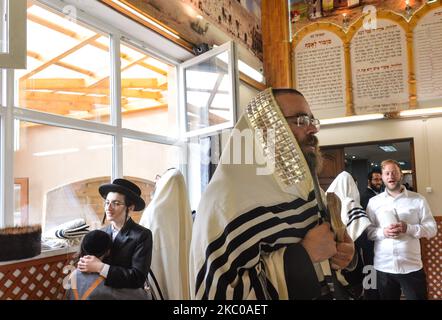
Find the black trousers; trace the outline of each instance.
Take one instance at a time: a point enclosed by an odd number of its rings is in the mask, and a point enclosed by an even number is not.
[[[401,288],[407,300],[427,300],[427,289],[426,276],[424,270],[420,268],[420,270],[406,274],[394,274],[377,271],[377,286],[379,293],[380,300],[399,300],[401,295]]]

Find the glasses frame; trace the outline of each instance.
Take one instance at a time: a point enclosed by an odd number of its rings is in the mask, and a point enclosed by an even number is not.
[[[115,209],[120,206],[126,206],[126,203],[118,201],[118,200],[111,201],[105,200],[103,203],[104,208],[106,208],[110,206],[114,209]]]
[[[298,115],[296,116],[292,116],[286,117],[287,122],[295,124],[299,127],[307,127],[311,125],[315,126],[318,131],[320,128],[320,120],[309,116],[307,115]],[[296,119],[296,122],[292,121],[289,121],[292,119]]]

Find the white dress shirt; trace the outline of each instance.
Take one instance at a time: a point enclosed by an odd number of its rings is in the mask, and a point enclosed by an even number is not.
[[[419,194],[403,188],[400,194],[395,198],[388,193],[387,190],[371,198],[367,206],[367,213],[372,223],[367,229],[369,239],[375,240],[374,253],[374,268],[382,272],[397,274],[405,274],[420,270],[422,267],[420,244],[419,239],[423,237],[430,238],[436,235],[437,231],[437,226],[427,202],[425,198]],[[385,216],[389,214],[387,211],[396,213],[399,220],[407,224],[406,234],[401,234],[396,238],[386,238],[382,230],[389,225],[384,224]]]

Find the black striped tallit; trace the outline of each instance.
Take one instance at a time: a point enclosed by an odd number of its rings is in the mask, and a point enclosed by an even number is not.
[[[291,202],[286,202],[271,206],[260,206],[238,216],[228,223],[222,234],[212,241],[208,246],[205,253],[205,261],[197,274],[195,290],[195,294],[198,299],[242,299],[253,290],[258,299],[266,299],[266,294],[273,298],[278,298],[277,292],[269,282],[258,278],[255,267],[260,261],[260,251],[269,252],[275,251],[291,243],[298,243],[310,229],[317,225],[318,208],[313,190],[309,195],[307,201],[297,198]],[[235,283],[232,295],[227,296],[227,290],[231,283]],[[243,281],[245,272],[248,272],[249,279]],[[240,247],[247,242],[251,242],[247,248]],[[310,223],[305,222],[310,219]]]
[[[365,211],[360,207],[355,207],[348,212],[348,221],[346,225],[347,227],[351,225],[352,223],[358,219],[363,218],[363,217],[368,218],[368,217]]]

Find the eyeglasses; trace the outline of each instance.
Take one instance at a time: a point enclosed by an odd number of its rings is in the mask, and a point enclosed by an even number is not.
[[[125,205],[125,203],[118,201],[110,201],[106,200],[105,202],[104,200],[104,206],[105,208],[109,206],[110,206],[115,209],[116,208],[120,206]]]
[[[292,116],[286,117],[287,122],[290,123],[295,124],[299,127],[307,127],[311,125],[315,126],[318,131],[320,128],[320,120],[312,117],[310,117],[307,115],[301,115],[299,116]]]

